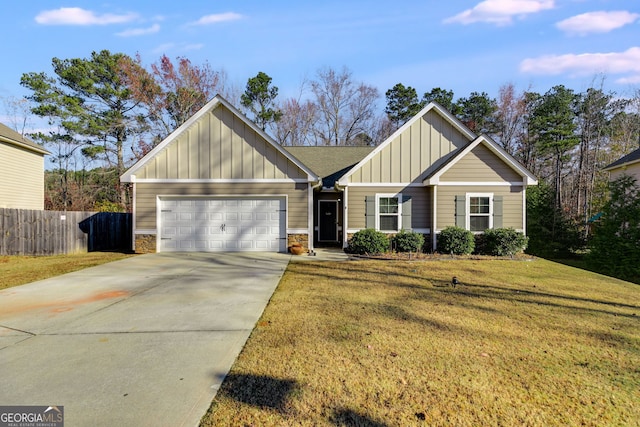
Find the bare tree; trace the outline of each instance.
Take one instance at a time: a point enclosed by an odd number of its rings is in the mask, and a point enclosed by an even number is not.
[[[314,103],[308,100],[302,101],[300,99],[290,98],[282,102],[278,107],[282,113],[281,119],[273,125],[276,139],[281,145],[297,146],[295,145],[312,145],[313,127],[316,115],[316,107]]]
[[[14,96],[9,96],[2,99],[3,106],[8,120],[8,125],[23,136],[25,136],[26,129],[31,126],[30,125],[31,110],[32,106],[27,98],[18,98]]]
[[[372,126],[376,119],[376,102],[380,96],[377,88],[363,83],[357,83],[353,81],[351,72],[345,67],[339,72],[330,68],[321,69],[317,73],[317,80],[311,82],[311,90],[315,97],[315,103],[317,111],[317,117],[314,129],[315,145],[356,145],[366,139],[364,135],[371,139],[370,133]]]
[[[496,106],[497,106],[495,122],[497,131],[496,138],[508,153],[515,156],[517,151],[518,138],[522,136],[524,130],[525,122],[526,105],[524,93],[518,94],[513,83],[507,83],[500,87]]]

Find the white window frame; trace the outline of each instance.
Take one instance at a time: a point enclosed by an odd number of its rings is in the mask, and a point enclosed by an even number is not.
[[[470,231],[470,219],[471,215],[470,208],[470,199],[473,197],[485,197],[489,199],[489,214],[473,214],[473,216],[488,216],[489,220],[488,224],[488,228],[491,229],[493,228],[493,212],[494,206],[493,201],[494,193],[466,193],[465,218],[465,228]],[[480,231],[474,231],[472,232],[478,234],[483,232],[484,230]]]
[[[402,193],[380,193],[376,194],[375,205],[375,226],[376,230],[385,233],[396,233],[402,230]],[[398,210],[397,214],[398,220],[398,230],[380,230],[380,198],[398,198]]]

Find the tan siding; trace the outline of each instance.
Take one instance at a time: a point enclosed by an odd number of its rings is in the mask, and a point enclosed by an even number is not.
[[[288,195],[288,228],[308,228],[308,211],[307,184],[246,184],[232,183],[228,184],[198,183],[162,183],[158,184],[136,183],[136,229],[156,229],[156,201],[158,195],[207,196],[230,196],[255,195],[259,196],[276,195]]]
[[[181,134],[137,172],[138,179],[148,179],[306,179],[306,174],[257,133],[253,129],[226,107],[219,105],[212,113],[203,115],[199,120]]]
[[[350,178],[351,183],[419,182],[441,164],[452,151],[463,146],[469,142],[468,138],[437,113],[431,110],[423,117],[415,122],[393,140],[384,147],[355,173]]]
[[[462,158],[457,161],[449,170],[442,175],[441,181],[456,182],[521,182],[522,178],[514,169],[498,157],[485,146],[480,144]]]
[[[640,162],[621,168],[615,169],[610,172],[610,180],[612,181],[624,174],[632,176],[636,178],[638,184],[640,185]]]
[[[0,208],[30,209],[39,210],[44,209],[44,156],[0,141]]]
[[[492,193],[496,196],[503,196],[503,227],[507,228],[511,227],[518,230],[522,230],[523,206],[523,193],[522,186],[437,186],[437,223],[436,227],[437,231],[441,231],[445,227],[455,225],[455,196],[470,193]]]
[[[405,196],[412,196],[412,228],[431,228],[431,189],[427,187],[349,187],[348,192],[348,230],[363,229],[366,227],[365,211],[366,208],[365,201],[366,196],[374,196],[381,193],[390,194],[401,193]]]

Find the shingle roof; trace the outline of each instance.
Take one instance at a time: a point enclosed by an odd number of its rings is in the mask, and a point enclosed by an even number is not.
[[[634,163],[640,160],[640,148],[624,156],[618,160],[605,167],[604,170],[608,170],[630,163]]]
[[[35,151],[41,154],[49,154],[49,152],[41,146],[25,138],[19,133],[10,128],[4,124],[0,123],[0,139],[13,144],[32,151]]]
[[[371,152],[376,147],[364,146],[289,146],[284,148],[313,171],[317,175],[321,177],[323,181],[323,187],[333,187],[336,181],[350,169]]]

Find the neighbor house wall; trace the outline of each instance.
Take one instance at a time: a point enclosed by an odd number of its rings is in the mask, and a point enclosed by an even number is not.
[[[0,208],[44,210],[44,155],[0,141]]]
[[[640,185],[640,162],[639,162],[623,167],[614,169],[610,171],[610,181],[616,180],[616,179],[625,174],[634,177],[636,180],[638,185]]]

